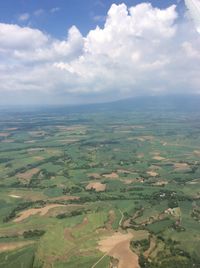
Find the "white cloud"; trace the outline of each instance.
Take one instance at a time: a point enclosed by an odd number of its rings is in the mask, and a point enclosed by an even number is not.
[[[55,13],[61,10],[60,9],[59,7],[55,7],[51,9],[50,8],[50,13]]]
[[[34,15],[39,17],[40,16],[44,14],[46,12],[42,9],[39,9],[34,11]]]
[[[22,13],[24,14],[20,14],[18,18],[19,21],[26,21],[30,18],[30,14],[28,13]]]
[[[47,36],[43,34],[40,30],[34,29],[32,29],[28,27],[21,27],[17,25],[0,23],[0,50],[4,49],[6,53],[7,52],[11,50],[13,51],[11,52],[23,50],[21,51],[26,51],[46,45],[48,38]]]
[[[124,4],[118,5],[113,4],[108,12],[103,28],[96,28],[83,37],[78,29],[74,26],[70,28],[66,40],[55,39],[36,29],[6,24],[0,24],[0,71],[1,94],[8,102],[11,92],[22,99],[26,97],[34,96],[34,102],[38,99],[48,102],[52,99],[62,102],[88,100],[106,100],[139,95],[186,93],[200,93],[199,83],[200,57],[200,37],[185,18],[177,20],[178,15],[174,5],[162,10],[153,7],[146,2],[129,8]]]

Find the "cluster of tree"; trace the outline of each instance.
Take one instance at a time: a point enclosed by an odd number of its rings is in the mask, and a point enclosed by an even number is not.
[[[63,193],[64,195],[69,194],[73,194],[82,192],[83,190],[82,186],[78,185],[74,185],[76,186],[68,187],[67,187],[63,189]]]
[[[45,160],[41,160],[37,162],[29,164],[26,166],[18,168],[8,173],[8,176],[12,177],[18,174],[19,173],[23,173],[29,170],[30,169],[36,168],[41,165],[44,164],[52,162],[53,163],[57,160],[58,160],[60,156],[52,156],[52,157],[44,159]]]
[[[46,203],[46,202],[42,200],[38,200],[34,202],[31,201],[23,203],[18,204],[17,207],[14,208],[8,215],[4,217],[3,222],[5,223],[11,220],[16,217],[19,212],[25,209],[32,207],[38,207],[36,208],[43,207]]]
[[[150,239],[143,239],[141,240],[131,241],[131,246],[134,248],[136,248],[144,252],[144,251],[148,250],[148,249],[150,246]]]
[[[194,208],[191,214],[192,218],[196,221],[200,222],[200,208]]]
[[[165,248],[164,250],[159,252],[159,253],[155,258],[150,261],[142,254],[139,257],[139,263],[141,268],[183,268],[196,267],[196,268],[200,267],[200,259],[198,255],[194,253],[192,255],[185,251],[177,247],[180,243],[180,242],[170,239],[165,240],[161,235],[157,236],[157,239],[160,240],[165,243]]]
[[[8,162],[14,159],[8,158],[0,158],[0,164]]]
[[[40,172],[40,173],[43,178],[49,180],[47,179],[51,179],[51,177],[56,176],[56,173],[54,172],[50,172],[45,169],[42,169]]]
[[[168,207],[173,209],[174,208],[178,207],[179,205],[178,204],[178,200],[177,202],[176,198],[172,198],[174,199],[168,200]]]
[[[58,214],[56,217],[56,218],[61,219],[67,218],[70,217],[78,216],[83,214],[86,212],[83,210],[76,210],[66,213]]]
[[[25,231],[23,234],[24,238],[31,238],[40,237],[45,234],[45,231],[43,230],[38,230],[37,229],[33,230]]]

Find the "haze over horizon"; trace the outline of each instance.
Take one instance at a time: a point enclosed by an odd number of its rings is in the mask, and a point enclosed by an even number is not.
[[[104,102],[139,96],[182,95],[200,95],[200,37],[187,11],[183,1],[165,1],[165,3],[158,3],[161,1],[152,1],[148,3],[141,1],[105,1],[101,0],[95,1],[63,1],[29,1],[18,0],[14,2],[10,0],[0,4],[0,86],[0,105],[21,104],[75,104]]]

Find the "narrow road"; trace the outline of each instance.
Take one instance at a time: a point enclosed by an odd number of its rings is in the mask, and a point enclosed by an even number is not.
[[[95,268],[97,265],[98,264],[102,261],[102,258],[103,260],[105,256],[106,257],[109,253],[110,252],[106,253],[90,268]]]
[[[119,227],[121,227],[123,219],[124,219],[124,215],[122,211],[120,210],[122,209],[119,209],[120,215],[121,213],[121,218],[119,222]]]

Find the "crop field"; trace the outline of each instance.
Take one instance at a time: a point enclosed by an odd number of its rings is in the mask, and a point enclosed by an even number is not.
[[[158,113],[154,110],[146,111],[127,110],[120,112],[107,109],[76,111],[62,109],[46,112],[42,110],[16,113],[1,111],[0,117],[0,268],[79,268],[140,268],[181,268],[200,267],[200,120],[199,113],[192,112],[166,111]]]

